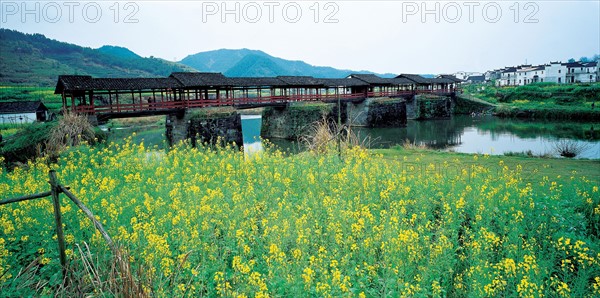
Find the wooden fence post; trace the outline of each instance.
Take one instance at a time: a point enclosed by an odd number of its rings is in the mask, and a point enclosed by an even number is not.
[[[62,226],[61,211],[60,206],[59,195],[61,191],[59,186],[55,170],[50,170],[49,175],[50,182],[51,188],[51,193],[53,201],[57,237],[59,249],[60,262],[61,262],[63,277],[66,277],[66,262],[65,247],[64,236]]]

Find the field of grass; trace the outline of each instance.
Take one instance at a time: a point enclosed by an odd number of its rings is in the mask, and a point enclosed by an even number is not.
[[[306,153],[286,157],[273,150],[250,159],[234,149],[176,147],[167,152],[129,142],[94,148],[84,147],[72,148],[54,165],[42,159],[10,172],[0,168],[0,193],[6,198],[48,190],[47,173],[50,168],[56,169],[60,180],[91,209],[128,256],[129,272],[142,291],[153,296],[327,296],[510,297],[515,296],[592,297],[600,295],[600,202],[598,162],[470,155],[399,149],[372,152],[356,149],[345,152],[341,161],[336,154],[318,156]],[[0,291],[14,297],[58,293],[62,295],[118,295],[123,283],[111,270],[110,251],[90,222],[65,197],[61,195],[71,284],[61,287],[60,268],[50,198],[0,206]]]
[[[54,94],[54,87],[19,86],[0,86],[0,101],[34,101],[41,100],[47,108],[54,112],[58,112],[62,107],[62,100],[60,95]]]
[[[0,124],[0,133],[3,137],[7,137],[13,135],[29,126],[31,124]]]

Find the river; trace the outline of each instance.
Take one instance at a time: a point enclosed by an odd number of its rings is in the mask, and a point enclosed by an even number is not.
[[[422,145],[435,149],[455,152],[500,155],[512,153],[524,153],[532,155],[547,155],[558,156],[555,149],[559,142],[567,142],[584,149],[576,158],[600,159],[600,122],[594,123],[587,123],[568,121],[548,121],[512,119],[505,119],[492,116],[475,116],[456,115],[449,119],[418,121],[409,120],[406,127],[384,128],[353,128],[354,132],[358,134],[367,146],[371,148],[388,148],[408,141],[415,144]],[[242,122],[244,145],[246,152],[254,152],[262,150],[263,144],[260,138],[260,133],[262,121],[259,115],[242,115]],[[284,150],[295,152],[302,150],[302,145],[286,140],[271,139],[270,141]]]

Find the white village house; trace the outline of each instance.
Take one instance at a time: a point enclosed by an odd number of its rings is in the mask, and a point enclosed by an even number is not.
[[[46,121],[49,117],[48,108],[40,101],[23,101],[19,102],[0,102],[0,124],[17,124],[30,123],[38,121]]]
[[[598,62],[573,62],[569,63],[551,62],[547,64],[535,66],[529,65],[521,65],[513,67],[506,67],[500,70],[500,78],[496,80],[496,86],[520,86],[538,82],[549,82],[562,84],[565,83],[588,83],[600,81],[600,75]]]
[[[546,76],[545,80],[546,82],[559,83],[566,83],[565,79],[566,71],[567,73],[567,68],[563,63],[559,62],[550,62],[545,68],[546,72]]]
[[[571,63],[564,63],[567,69],[566,78],[566,83],[575,83],[579,82],[583,83],[594,82],[598,81],[598,67],[597,62],[575,62]]]

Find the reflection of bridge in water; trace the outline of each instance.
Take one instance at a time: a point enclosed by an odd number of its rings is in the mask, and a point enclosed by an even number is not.
[[[328,78],[315,78],[307,76],[289,76],[246,78],[230,78],[218,73],[192,73],[172,73],[169,77],[155,78],[94,78],[90,76],[64,75],[59,76],[55,92],[62,95],[63,108],[79,113],[94,115],[103,120],[114,118],[133,117],[163,114],[168,114],[191,108],[230,106],[238,108],[248,108],[283,105],[293,102],[322,101],[326,102],[343,101],[359,101],[373,97],[408,97],[423,93],[442,95],[453,95],[459,79],[446,77],[434,78],[426,78],[416,75],[405,74],[392,78],[382,78],[372,74],[354,74],[342,79]]]

